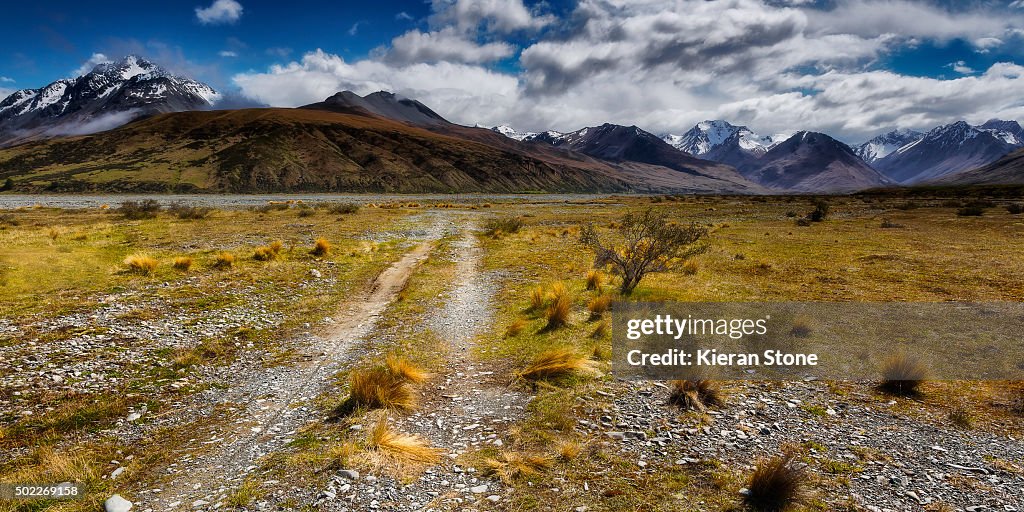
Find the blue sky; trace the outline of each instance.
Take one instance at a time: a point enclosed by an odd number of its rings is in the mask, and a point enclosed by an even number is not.
[[[8,22],[1,34],[0,93],[41,86],[100,60],[136,52],[174,71],[209,83],[220,91],[276,106],[293,106],[315,101],[342,88],[364,93],[383,88],[420,99],[452,120],[468,124],[511,124],[520,130],[572,129],[605,121],[639,125],[657,132],[678,132],[705,118],[724,118],[765,133],[793,129],[818,129],[852,140],[895,127],[926,128],[960,118],[980,122],[990,117],[1024,118],[1024,0],[991,1],[859,0],[841,1],[773,0],[579,0],[575,1],[463,0],[344,2],[301,1],[203,0],[191,2],[16,2],[4,7]]]

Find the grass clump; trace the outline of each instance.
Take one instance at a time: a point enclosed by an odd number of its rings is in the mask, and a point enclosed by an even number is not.
[[[530,364],[516,374],[520,378],[531,381],[554,381],[580,374],[588,373],[593,371],[592,362],[578,354],[570,348],[556,348],[547,350],[537,355]]]
[[[602,290],[603,285],[605,282],[605,278],[603,274],[598,270],[591,270],[587,272],[586,281],[586,290],[595,290],[599,292]]]
[[[488,220],[485,224],[484,228],[487,236],[497,236],[501,234],[513,234],[518,232],[523,226],[523,220],[517,217],[502,217]]]
[[[133,220],[150,219],[155,218],[162,208],[157,200],[153,199],[146,199],[139,201],[126,201],[122,203],[116,211],[126,219]]]
[[[715,381],[707,380],[675,380],[670,382],[670,390],[669,403],[686,410],[702,411],[710,407],[718,407],[724,405],[724,400],[719,386]]]
[[[883,391],[891,394],[903,396],[914,396],[920,394],[920,387],[927,379],[928,371],[924,364],[915,357],[905,352],[900,352],[888,357],[883,366],[883,380],[879,387]]]
[[[521,318],[517,318],[506,328],[505,337],[515,337],[520,335],[525,329],[529,322]]]
[[[506,484],[511,484],[517,480],[537,475],[550,468],[553,462],[553,458],[547,455],[539,454],[530,454],[511,451],[505,451],[496,457],[484,459],[484,474],[490,476],[496,476]]]
[[[257,247],[253,255],[253,259],[260,261],[271,261],[279,259],[284,245],[282,241],[277,240],[266,246]]]
[[[432,464],[438,461],[441,453],[438,449],[431,447],[427,441],[420,436],[401,433],[393,429],[388,422],[388,418],[385,414],[368,433],[367,446],[381,454],[401,462],[409,462],[425,464]]]
[[[416,396],[409,383],[422,383],[430,377],[429,373],[406,360],[393,355],[388,355],[383,366],[366,370],[355,370],[350,375],[349,397],[335,409],[335,417],[345,417],[360,408],[369,409],[411,410],[416,404]]]
[[[173,261],[172,266],[175,270],[183,272],[188,272],[191,268],[194,262],[192,257],[188,256],[182,256],[176,257]]]
[[[546,330],[552,330],[567,325],[571,308],[571,300],[567,290],[562,283],[555,283],[551,288],[549,295],[548,305],[544,315],[547,320]]]
[[[430,373],[415,365],[406,359],[391,354],[386,357],[385,365],[391,374],[408,382],[419,384],[424,382],[430,378]]]
[[[547,301],[545,291],[542,286],[537,286],[531,290],[529,311],[539,311],[543,309]]]
[[[968,429],[972,428],[974,423],[974,419],[970,409],[964,404],[960,404],[949,411],[949,418],[952,423],[959,428]]]
[[[150,275],[154,272],[158,265],[158,261],[154,258],[142,253],[136,253],[125,258],[124,263],[130,272],[133,273],[143,275]]]
[[[352,214],[359,212],[360,207],[357,203],[332,203],[326,206],[328,212],[335,215]]]
[[[260,488],[260,484],[253,480],[246,480],[241,486],[226,497],[226,504],[233,508],[242,508],[246,507],[255,500],[261,499],[266,495],[266,491]]]
[[[221,252],[216,255],[213,265],[213,268],[220,270],[224,270],[229,269],[233,267],[236,259],[232,253],[228,252]]]
[[[329,255],[332,249],[330,242],[324,238],[316,238],[313,248],[309,253],[315,257],[323,257]]]
[[[956,212],[957,216],[964,217],[968,217],[983,216],[987,210],[984,207],[973,205],[961,208]]]
[[[808,479],[806,472],[795,466],[791,455],[783,455],[764,460],[758,463],[748,482],[747,491],[744,501],[749,508],[758,512],[781,512],[789,509],[800,500],[805,485]]]
[[[588,309],[590,312],[590,320],[596,320],[602,318],[605,313],[610,309],[612,298],[610,295],[604,294],[593,298],[588,304]]]

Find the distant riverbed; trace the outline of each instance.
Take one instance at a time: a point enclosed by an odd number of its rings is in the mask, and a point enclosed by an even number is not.
[[[591,200],[607,198],[608,194],[595,195],[579,194],[380,194],[194,194],[171,195],[151,194],[38,194],[15,194],[11,195],[0,195],[0,209],[12,209],[38,206],[43,207],[68,209],[85,208],[97,208],[103,205],[114,207],[125,201],[155,199],[165,206],[176,203],[223,208],[242,208],[267,204],[271,202],[291,201],[315,204],[327,202],[334,203],[348,202],[361,204],[399,202],[438,202],[471,204],[491,202],[533,202],[548,203],[574,201],[585,202]]]

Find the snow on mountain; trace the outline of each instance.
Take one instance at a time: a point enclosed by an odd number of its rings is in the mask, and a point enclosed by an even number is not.
[[[521,142],[538,134],[535,132],[519,132],[508,125],[501,125],[491,128],[491,130],[507,137]]]
[[[909,129],[898,129],[878,136],[854,148],[855,154],[867,163],[872,163],[883,158],[905,146],[918,140],[925,134]]]
[[[680,150],[695,156],[706,155],[735,138],[735,143],[739,148],[756,156],[760,156],[779,143],[789,138],[794,132],[785,132],[771,136],[761,136],[744,126],[736,126],[721,120],[707,120],[699,123],[682,135],[666,134],[662,136],[662,140]]]
[[[922,135],[917,139],[871,162],[874,167],[896,181],[905,184],[912,184],[933,181],[947,175],[989,164],[999,159],[1021,145],[1019,142],[1024,136],[1018,123],[1013,121],[992,120],[980,126],[973,126],[963,121],[940,126]]]
[[[101,126],[109,128],[111,123],[97,121],[116,119],[122,124],[140,116],[160,113],[210,108],[221,96],[208,85],[188,78],[174,75],[157,65],[135,55],[129,55],[117,61],[98,64],[90,72],[78,77],[58,80],[41,88],[19,90],[0,101],[0,145],[65,134],[80,133],[83,126]]]

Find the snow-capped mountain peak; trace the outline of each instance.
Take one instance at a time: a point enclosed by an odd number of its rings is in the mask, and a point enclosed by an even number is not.
[[[111,122],[96,122],[101,119],[116,120],[121,124],[137,117],[150,114],[209,108],[221,97],[213,88],[201,82],[175,75],[147,60],[135,55],[129,55],[116,61],[97,64],[90,72],[78,77],[61,79],[38,89],[26,89],[17,91],[0,101],[0,145],[57,135],[89,133],[82,126],[102,126],[105,130],[117,125]]]
[[[491,130],[507,137],[518,141],[522,141],[537,135],[535,132],[519,132],[510,126],[505,124],[491,128]]]
[[[737,126],[722,120],[707,120],[699,123],[682,135],[667,134],[662,136],[662,140],[680,150],[696,156],[706,155],[726,144],[734,138],[738,148],[755,156],[760,156],[779,143],[790,137],[794,132],[788,132],[774,136],[761,136],[744,126]]]
[[[863,160],[869,164],[881,159],[922,138],[924,134],[910,129],[897,129],[878,136],[854,148],[854,152]]]

